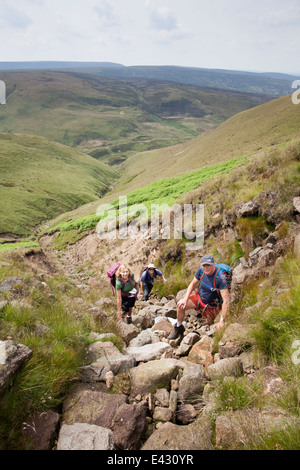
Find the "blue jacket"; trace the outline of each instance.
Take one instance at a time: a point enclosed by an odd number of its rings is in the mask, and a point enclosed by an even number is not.
[[[157,275],[162,276],[162,272],[156,269],[154,270],[153,277],[150,274],[147,268],[143,273],[141,277],[141,282],[142,282],[151,286],[152,286]]]

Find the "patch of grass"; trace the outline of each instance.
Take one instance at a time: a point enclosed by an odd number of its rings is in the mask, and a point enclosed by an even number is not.
[[[0,244],[0,252],[6,252],[14,250],[23,249],[34,247],[38,247],[40,245],[36,242],[18,242],[16,243],[10,243]]]
[[[235,168],[245,163],[248,160],[243,157],[228,162],[201,169],[182,177],[174,178],[167,178],[163,179],[127,194],[127,207],[119,207],[119,199],[116,199],[111,202],[111,209],[110,213],[112,218],[132,210],[140,204],[143,204],[148,213],[148,217],[157,213],[162,213],[164,209],[165,204],[167,208],[175,204],[179,197],[201,185],[205,181],[209,180],[218,176],[227,174]],[[100,216],[94,214],[57,225],[48,230],[48,234],[57,231],[63,232],[75,230],[81,233],[83,230],[95,228],[96,224],[101,220]],[[60,243],[58,239],[60,235],[56,235],[56,244],[57,248]],[[106,219],[109,213],[105,215]],[[76,238],[76,234],[72,235]]]
[[[54,276],[46,280],[52,295],[39,283],[32,278],[32,273],[24,263],[24,258],[16,252],[8,252],[3,259],[10,264],[1,271],[0,279],[18,275],[26,282],[26,288],[17,293],[0,296],[7,304],[0,310],[0,339],[4,340],[10,336],[16,344],[23,344],[31,349],[32,355],[14,378],[1,397],[0,414],[0,449],[5,450],[30,449],[30,442],[24,442],[21,432],[21,424],[38,413],[48,410],[59,411],[59,407],[72,384],[79,376],[79,367],[85,364],[86,348],[90,343],[88,338],[91,331],[98,333],[106,333],[106,326],[99,323],[99,320],[87,312],[88,298],[77,302],[78,297],[82,300],[83,294],[77,290],[69,278],[61,275]],[[115,344],[120,347],[121,341],[118,337]]]
[[[215,385],[215,404],[213,414],[219,415],[224,412],[244,409],[250,407],[260,407],[262,404],[263,387],[260,381],[258,380],[251,382],[245,377],[234,378],[230,377],[226,377]]]
[[[290,424],[283,427],[279,430],[270,431],[268,434],[260,435],[252,438],[245,446],[245,450],[265,450],[269,451],[284,450],[300,450],[300,430],[298,424]]]

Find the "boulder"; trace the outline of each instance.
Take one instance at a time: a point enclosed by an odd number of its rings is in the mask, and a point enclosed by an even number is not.
[[[130,341],[129,346],[130,347],[140,347],[152,343],[152,336],[150,331],[146,329],[145,329],[136,337]]]
[[[279,367],[273,366],[267,366],[258,370],[257,370],[249,376],[249,380],[251,381],[256,379],[260,380],[263,386],[263,395],[276,394],[283,390],[286,384],[279,375],[280,371]]]
[[[213,363],[213,358],[212,354],[213,348],[213,339],[208,336],[203,336],[192,348],[188,356],[188,360],[194,363],[203,365],[206,368]]]
[[[167,389],[163,388],[160,389],[158,389],[155,394],[155,398],[159,405],[160,406],[165,407],[169,407],[170,395]]]
[[[11,277],[0,283],[0,293],[9,292],[16,293],[20,288],[22,289],[26,288],[26,285],[22,279],[23,278],[17,277]]]
[[[193,363],[199,364],[201,365],[207,370],[208,367],[214,363],[214,360],[212,354],[208,351],[196,348],[197,349],[192,349],[192,350],[188,356],[188,360]]]
[[[112,425],[115,444],[117,448],[125,450],[135,450],[139,448],[140,442],[147,428],[148,424],[146,417],[146,408],[141,404],[123,404],[117,410],[114,416]]]
[[[194,407],[190,404],[182,404],[178,406],[177,419],[181,424],[185,425],[190,423],[194,421],[198,414]]]
[[[235,206],[235,213],[237,217],[237,218],[253,216],[258,215],[260,207],[257,197],[245,203],[241,202]]]
[[[208,367],[207,372],[208,378],[211,380],[216,380],[221,379],[227,376],[240,376],[242,372],[242,365],[240,357],[234,357],[232,358],[228,358],[222,359]]]
[[[219,351],[221,358],[227,358],[236,356],[242,352],[245,347],[251,346],[252,342],[252,338],[251,333],[252,326],[247,325],[247,326],[237,323],[233,323],[226,328],[222,338],[219,342]]]
[[[60,415],[50,410],[38,415],[34,417],[32,421],[28,422],[24,422],[22,425],[22,432],[26,437],[30,437],[32,439],[35,450],[51,450],[55,440],[56,434],[60,419]]]
[[[118,409],[125,403],[127,399],[126,395],[120,394],[110,394],[95,390],[88,384],[76,384],[71,390],[69,394],[66,398],[63,404],[63,423],[70,425],[77,423],[84,423],[93,424],[111,429],[114,417]]]
[[[178,392],[178,399],[184,402],[187,399],[191,396],[198,394],[202,391],[205,381],[205,371],[202,365],[198,364],[194,364],[190,363],[185,365],[184,369],[183,374],[179,381]]]
[[[93,361],[90,365],[81,367],[81,377],[83,382],[97,382],[106,380],[106,375],[110,370],[115,375],[129,370],[135,365],[135,361],[134,357],[127,355],[123,355],[110,341],[104,342],[98,341],[89,346],[87,350],[87,359]]]
[[[155,407],[153,416],[153,420],[156,421],[160,421],[164,422],[171,421],[173,414],[172,410],[170,408],[162,407]]]
[[[19,369],[20,369],[27,359],[31,358],[32,352],[29,348],[24,345],[15,343],[11,340],[4,341],[0,341],[0,397],[5,389]]]
[[[196,343],[200,340],[200,336],[196,333],[191,332],[193,333],[188,333],[183,339],[180,344],[180,345],[176,351],[176,355],[179,356],[183,356],[187,355],[195,343]]]
[[[138,328],[132,324],[128,324],[124,322],[120,322],[118,326],[118,330],[119,334],[126,344],[127,345],[129,344],[131,340],[137,336],[138,336],[139,332],[140,332]]]
[[[141,450],[159,450],[166,451],[177,450],[181,451],[188,450],[213,450],[212,440],[213,438],[213,429],[209,418],[201,416],[192,423],[186,426],[175,425],[175,424],[168,422],[159,427],[148,439],[143,446]]]
[[[149,306],[147,306],[136,313],[132,315],[132,319],[133,323],[135,326],[143,329],[150,328],[152,327],[154,323],[155,315],[152,311],[151,313]]]
[[[83,423],[76,423],[72,425],[63,424],[60,431],[57,446],[57,450],[114,450],[114,440],[112,431],[100,426]]]
[[[158,331],[162,331],[168,335],[170,334],[173,329],[173,326],[170,320],[166,319],[168,318],[160,317],[162,318],[158,318],[156,322],[152,328],[151,329],[152,332]]]
[[[164,353],[172,351],[172,347],[168,343],[164,342],[155,342],[157,343],[149,344],[138,347],[128,347],[126,351],[128,355],[132,357],[137,362],[146,362],[160,359]]]
[[[251,374],[256,371],[260,367],[259,360],[255,357],[254,353],[250,351],[251,352],[244,352],[239,356],[242,364],[243,372],[247,374]]]
[[[169,388],[170,381],[176,377],[180,367],[182,367],[181,363],[175,359],[160,359],[141,364],[131,370],[131,394],[133,397],[139,395],[139,394],[144,395],[148,393],[155,393],[156,390],[160,388]]]

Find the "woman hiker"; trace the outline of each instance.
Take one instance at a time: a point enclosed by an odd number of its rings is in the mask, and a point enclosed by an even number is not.
[[[156,269],[154,264],[149,264],[145,270],[144,270],[142,275],[141,278],[141,290],[143,293],[143,300],[146,301],[148,300],[150,293],[153,287],[153,286],[156,276],[162,276],[163,281],[165,282],[166,280],[163,275],[162,272]]]
[[[122,316],[126,313],[126,321],[128,324],[132,323],[132,308],[134,307],[139,291],[138,283],[136,283],[130,269],[126,265],[122,264],[118,269],[116,273],[116,286],[117,298],[117,321],[122,321]]]

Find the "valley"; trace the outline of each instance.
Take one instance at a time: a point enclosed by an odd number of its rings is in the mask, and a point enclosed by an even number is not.
[[[66,449],[139,450],[289,450],[299,449],[300,377],[296,346],[300,335],[300,106],[294,105],[289,95],[276,97],[138,78],[93,76],[86,71],[33,71],[7,72],[8,94],[7,105],[0,108],[0,239],[0,450],[62,450]],[[96,212],[100,204],[108,203],[120,214],[119,198],[122,194],[127,196],[128,205],[174,204],[195,206],[204,203],[204,245],[196,250],[188,250],[186,238],[164,237],[160,223],[160,238],[100,239],[95,231],[99,218]],[[167,339],[176,317],[176,306],[199,266],[201,256],[210,253],[217,263],[227,263],[233,270],[230,307],[224,327],[218,330],[212,325],[208,331],[195,311],[189,311],[184,321],[185,334],[175,341]],[[116,321],[116,300],[110,288],[107,271],[116,261],[128,264],[138,282],[144,265],[152,263],[165,274],[166,282],[156,282],[149,301],[137,300],[131,324]]]

